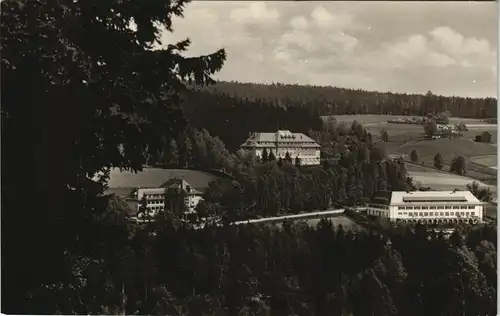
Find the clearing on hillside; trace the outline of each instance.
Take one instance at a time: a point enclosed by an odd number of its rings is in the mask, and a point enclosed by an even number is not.
[[[497,165],[497,155],[489,155],[485,156],[480,156],[474,157],[470,159],[471,161],[472,162],[492,168],[496,169]]]
[[[179,169],[144,168],[142,172],[135,173],[127,171],[122,172],[118,169],[113,169],[110,174],[108,185],[110,189],[121,189],[143,187],[158,187],[160,186],[170,179],[175,178],[182,179],[189,183],[194,188],[203,192],[210,182],[218,178],[210,173],[195,170]]]
[[[440,153],[445,163],[449,164],[455,156],[462,156],[467,159],[478,156],[496,155],[497,151],[497,148],[488,144],[474,142],[468,139],[460,138],[455,139],[445,139],[431,140],[425,139],[421,140],[401,146],[397,151],[398,154],[410,154],[413,149],[417,151],[419,158],[419,162],[432,165],[435,154]]]
[[[413,179],[415,183],[418,187],[429,187],[435,190],[451,190],[455,189],[466,190],[466,186],[474,181],[479,182],[480,186],[485,187],[489,187],[496,197],[497,186],[490,185],[483,183],[471,178],[457,175],[440,173],[439,171],[434,173],[430,172],[408,171],[409,174]]]

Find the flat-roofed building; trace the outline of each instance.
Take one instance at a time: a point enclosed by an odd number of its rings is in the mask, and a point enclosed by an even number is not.
[[[293,133],[288,130],[279,130],[274,133],[252,133],[245,143],[240,146],[242,149],[249,150],[255,157],[260,159],[264,150],[269,154],[272,152],[276,159],[285,158],[287,151],[293,161],[298,156],[301,164],[302,165],[320,165],[320,152],[321,146],[315,141],[302,133]]]
[[[376,194],[367,206],[367,214],[378,216],[397,222],[434,224],[449,223],[465,223],[474,224],[481,223],[483,219],[484,203],[480,201],[469,191],[395,191],[391,192],[387,191],[383,191]]]

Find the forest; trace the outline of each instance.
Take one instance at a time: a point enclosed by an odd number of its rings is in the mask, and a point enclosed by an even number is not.
[[[278,106],[295,106],[304,107],[324,115],[381,114],[425,116],[429,113],[439,113],[447,110],[459,117],[474,118],[497,118],[496,98],[474,98],[452,97],[436,95],[429,91],[426,95],[381,92],[349,89],[335,87],[302,85],[296,84],[291,85],[278,83],[266,85],[267,84],[230,82],[218,81],[216,84],[199,89],[205,91],[209,91],[216,94],[227,94],[240,98],[251,100],[266,100]]]
[[[124,215],[124,202],[105,193],[109,167],[139,171],[146,163],[205,168],[224,168],[235,180],[213,182],[206,193],[205,211],[217,213],[227,218],[242,218],[324,208],[334,204],[356,205],[380,189],[402,189],[412,187],[403,163],[385,158],[383,142],[375,142],[362,125],[354,123],[350,126],[320,119],[326,97],[314,96],[313,101],[293,102],[264,95],[255,97],[236,96],[231,92],[213,93],[215,87],[194,91],[185,82],[204,87],[214,83],[213,77],[229,57],[223,49],[202,56],[188,57],[189,39],[154,50],[153,46],[161,42],[161,30],[173,31],[174,17],[181,17],[187,1],[136,0],[120,1],[45,1],[9,0],[1,1],[2,139],[2,313],[10,314],[127,314],[192,315],[437,315],[496,315],[496,227],[486,225],[456,231],[449,239],[421,227],[387,227],[349,231],[322,221],[318,227],[288,223],[280,227],[212,227],[196,230],[181,224],[169,210],[145,226],[131,224]],[[275,131],[278,127],[306,133],[323,145],[323,165],[310,168],[285,161],[257,161],[237,150],[249,131]],[[455,103],[481,117],[494,113],[486,101],[469,100],[473,106]],[[378,110],[393,111],[400,104],[393,100],[372,102]],[[433,110],[424,98],[422,113]],[[353,93],[349,105],[361,104]],[[452,107],[452,114],[467,116]]]
[[[280,84],[270,85],[229,82],[217,82],[216,84],[200,89],[192,86],[185,92],[184,107],[186,115],[192,126],[199,129],[204,128],[212,135],[220,138],[231,152],[238,150],[252,132],[274,132],[279,129],[286,129],[303,134],[310,129],[317,130],[321,128],[321,115],[384,114],[426,116],[447,112],[459,117],[480,118],[491,118],[497,115],[496,100],[491,98],[479,99],[437,96],[430,92],[425,95],[412,95],[371,92],[330,87],[318,87]]]

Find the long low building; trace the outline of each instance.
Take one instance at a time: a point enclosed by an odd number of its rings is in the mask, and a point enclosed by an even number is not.
[[[483,221],[484,203],[480,201],[469,191],[453,191],[386,191],[377,193],[367,206],[367,214],[382,217],[396,222],[415,223],[437,224],[452,223],[462,223],[477,224]]]
[[[287,130],[279,130],[274,133],[252,133],[245,143],[240,146],[243,150],[249,150],[258,159],[262,158],[262,154],[265,150],[268,154],[272,153],[277,159],[281,158],[284,159],[287,153],[294,160],[298,157],[301,165],[317,165],[321,164],[320,155],[321,146],[315,141],[302,133],[293,133]]]

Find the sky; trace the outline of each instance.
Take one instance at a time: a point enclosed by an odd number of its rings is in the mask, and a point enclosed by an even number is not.
[[[430,90],[435,94],[474,97],[497,96],[497,53],[498,37],[497,6],[495,2],[308,2],[200,1],[193,1],[186,6],[183,18],[173,19],[173,33],[164,31],[161,36],[163,46],[188,38],[193,42],[185,55],[192,56],[210,54],[221,48],[226,48],[227,59],[223,69],[215,77],[220,80],[262,83],[279,82],[405,93],[425,93]]]

